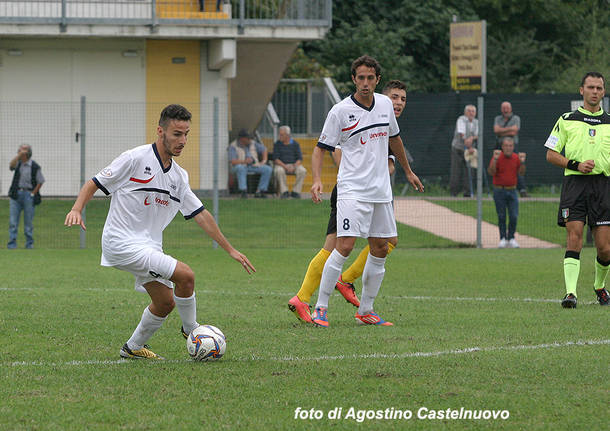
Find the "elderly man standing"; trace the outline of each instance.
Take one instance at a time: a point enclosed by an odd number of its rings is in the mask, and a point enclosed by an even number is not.
[[[290,197],[296,198],[300,198],[300,196],[307,171],[302,165],[302,154],[299,143],[291,138],[291,130],[289,126],[284,125],[279,128],[279,140],[275,142],[273,151],[274,167],[274,174],[277,182],[280,195],[283,199]],[[287,183],[286,175],[296,175],[296,180],[293,187],[293,191],[289,193]]]
[[[476,107],[473,105],[465,105],[464,114],[458,117],[452,142],[451,155],[450,178],[450,192],[452,196],[456,196],[461,191],[464,197],[470,197],[472,193],[469,182],[468,173],[469,168],[466,163],[465,155],[471,155],[475,153],[479,130],[479,124],[476,118]]]
[[[26,239],[25,247],[28,249],[33,249],[33,229],[34,207],[39,201],[39,197],[38,193],[45,180],[40,167],[32,158],[32,150],[30,145],[24,144],[19,147],[17,154],[9,163],[9,168],[14,174],[9,191],[10,202],[9,239],[7,246],[8,250],[17,248],[17,237],[20,215],[23,210],[24,216],[24,232]]]
[[[496,145],[495,149],[502,150],[502,143],[505,138],[512,138],[515,152],[519,152],[519,134],[521,126],[520,117],[513,113],[511,102],[505,101],[501,103],[501,114],[496,116],[494,119],[494,133],[496,136]],[[525,181],[523,175],[518,174],[518,178],[517,189],[522,197],[527,197],[527,193]]]

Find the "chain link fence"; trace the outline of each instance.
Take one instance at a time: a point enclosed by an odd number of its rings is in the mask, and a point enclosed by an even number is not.
[[[402,138],[414,159],[413,168],[426,186],[425,194],[416,193],[407,184],[400,168],[394,177],[395,206],[401,247],[496,247],[499,239],[495,209],[490,186],[492,180],[485,171],[471,170],[473,197],[451,196],[449,190],[451,142],[457,117],[463,113],[464,106],[471,103],[482,108],[482,167],[487,168],[494,147],[493,118],[500,113],[500,105],[504,100],[512,102],[513,112],[521,117],[519,152],[527,152],[527,197],[521,198],[517,231],[521,247],[559,247],[565,240],[565,232],[556,226],[557,207],[563,171],[546,163],[544,143],[559,115],[572,109],[571,102],[580,100],[577,95],[488,95],[477,101],[477,96],[454,94],[428,95],[407,94],[407,106],[399,122]],[[34,158],[41,165],[46,181],[42,189],[43,203],[37,207],[34,222],[35,247],[44,248],[97,247],[110,200],[99,193],[87,208],[87,235],[83,244],[78,229],[64,229],[63,220],[80,188],[83,179],[89,179],[125,150],[151,142],[155,139],[156,120],[162,106],[133,103],[85,103],[84,108],[80,103],[18,102],[1,101],[0,106],[0,125],[3,131],[3,141],[0,147],[0,220],[5,220],[5,229],[0,230],[0,240],[8,241],[8,190],[13,176],[7,167],[21,143],[31,144]],[[228,130],[219,119],[228,117],[228,106],[200,104],[195,107],[201,118],[194,118],[187,151],[176,161],[189,171],[192,187],[201,197],[207,208],[216,215],[224,232],[236,246],[276,248],[298,247],[319,248],[323,242],[330,208],[327,199],[321,206],[311,203],[308,192],[311,185],[311,154],[329,106],[321,97],[318,104],[308,105],[316,98],[281,88],[273,99],[280,123],[292,126],[293,136],[300,144],[308,171],[301,199],[281,199],[272,191],[267,199],[241,198],[229,190]],[[211,243],[194,223],[187,222],[179,215],[165,233],[166,247],[198,247]],[[336,169],[329,158],[323,162],[329,169],[324,176],[325,192],[329,194],[335,182]],[[260,136],[270,153],[273,147],[273,137],[261,122]],[[23,246],[23,222],[20,222],[19,247]]]

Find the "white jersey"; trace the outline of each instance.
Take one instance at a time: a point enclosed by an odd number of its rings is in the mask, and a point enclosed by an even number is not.
[[[399,128],[395,117],[391,100],[385,95],[374,93],[374,99],[371,107],[367,108],[356,101],[353,95],[346,98],[332,107],[326,119],[318,144],[321,148],[333,151],[335,147],[341,146],[342,157],[337,178],[337,200],[349,199],[367,202],[392,202],[392,193],[388,168],[388,152],[389,138],[399,136]]]
[[[129,263],[143,247],[149,247],[162,251],[162,232],[173,219],[179,209],[187,220],[204,210],[203,204],[190,189],[187,172],[173,160],[168,168],[164,170],[156,144],[140,146],[124,152],[93,178],[99,189],[112,197],[102,236],[102,265],[109,266]]]

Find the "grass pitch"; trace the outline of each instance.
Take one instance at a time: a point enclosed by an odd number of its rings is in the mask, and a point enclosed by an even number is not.
[[[317,249],[244,249],[259,272],[250,277],[221,250],[187,248],[166,250],[195,269],[199,321],[219,326],[228,338],[226,357],[215,363],[194,363],[188,359],[176,310],[150,341],[153,350],[169,359],[164,362],[119,361],[118,351],[136,325],[149,298],[133,290],[133,278],[127,273],[99,266],[99,250],[1,250],[0,297],[0,430],[147,430],[238,429],[261,430],[310,429],[426,429],[595,430],[608,428],[605,407],[609,394],[607,379],[610,342],[607,332],[610,308],[597,306],[592,288],[594,249],[583,250],[578,309],[564,311],[558,301],[563,295],[562,250],[399,249],[388,258],[386,276],[375,307],[382,317],[395,323],[394,327],[360,327],[353,320],[355,309],[336,294],[331,298],[328,330],[299,323],[285,305],[298,289],[307,265]],[[441,413],[464,410],[509,412],[508,419],[433,419]],[[398,411],[413,413],[410,419],[365,418]],[[294,419],[300,408],[323,419]],[[341,408],[341,418],[329,419],[328,414]]]

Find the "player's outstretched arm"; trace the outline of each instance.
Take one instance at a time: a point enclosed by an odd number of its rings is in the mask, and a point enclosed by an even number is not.
[[[212,215],[206,209],[195,216],[194,219],[197,223],[206,233],[209,236],[215,241],[234,259],[240,263],[249,274],[256,271],[256,270],[245,255],[241,253],[233,247],[222,233]]]
[[[82,219],[82,211],[86,205],[94,195],[98,188],[96,184],[90,179],[85,183],[81,189],[77,198],[71,210],[66,216],[64,224],[67,226],[79,225],[85,230],[87,229]]]
[[[425,188],[417,176],[412,170],[408,161],[404,148],[402,140],[400,136],[396,136],[389,139],[389,143],[390,147],[396,158],[402,166],[405,173],[407,179],[412,186],[416,191],[423,192]]]

